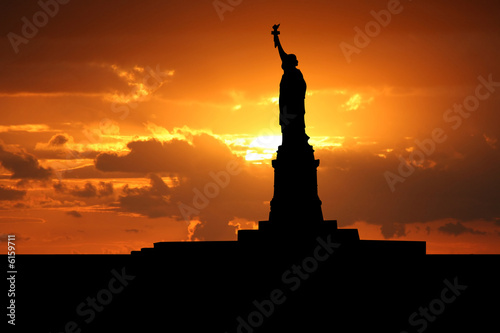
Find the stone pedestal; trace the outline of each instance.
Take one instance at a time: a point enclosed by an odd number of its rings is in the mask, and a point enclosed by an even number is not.
[[[299,145],[283,145],[279,147],[276,160],[272,160],[272,165],[275,171],[274,190],[274,194],[270,204],[271,208],[269,216],[269,221],[274,224],[289,228],[299,227],[304,228],[308,226],[303,224],[306,220],[308,224],[316,224],[323,221],[323,216],[321,208],[321,201],[318,196],[317,169],[319,161],[314,158],[314,150],[309,144],[305,143]]]

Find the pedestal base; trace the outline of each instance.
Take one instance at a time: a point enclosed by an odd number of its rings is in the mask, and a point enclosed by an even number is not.
[[[308,223],[304,220],[301,227],[281,226],[270,221],[259,221],[259,230],[238,230],[238,242],[243,249],[251,249],[257,253],[266,253],[266,255],[274,255],[281,256],[286,253],[301,253],[307,249],[312,248],[317,243],[319,238],[339,245],[335,251],[341,256],[371,257],[375,256],[381,258],[394,257],[425,256],[426,252],[426,242],[422,241],[396,241],[374,240],[360,240],[359,234],[357,229],[337,229],[337,220],[327,220],[317,223]]]
[[[314,158],[314,151],[311,146],[307,144],[292,146],[280,146],[278,150],[276,160],[272,160],[272,165],[275,171],[274,194],[270,204],[271,208],[269,218],[270,223],[285,224],[291,227],[295,224],[301,224],[307,221],[309,223],[318,223],[323,221],[323,217],[321,207],[322,203],[318,196],[317,183],[317,168],[320,162]]]

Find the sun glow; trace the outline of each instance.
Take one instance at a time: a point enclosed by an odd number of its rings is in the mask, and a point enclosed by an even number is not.
[[[267,160],[268,161],[272,158],[282,141],[281,135],[274,135],[272,136],[259,136],[253,139],[251,143],[248,146],[245,157],[245,160],[250,161],[254,163],[262,163]]]
[[[268,163],[276,152],[282,141],[282,135],[271,135],[269,136],[259,136],[254,138],[248,145],[240,144],[247,147],[247,149],[244,156],[245,160],[257,164]],[[319,137],[311,137],[308,143],[317,149],[322,148],[342,148],[345,140],[345,136],[323,136]]]

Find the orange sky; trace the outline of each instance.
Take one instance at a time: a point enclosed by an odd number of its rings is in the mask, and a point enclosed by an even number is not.
[[[318,171],[319,191],[326,219],[337,219],[340,227],[358,228],[362,239],[426,240],[428,253],[499,253],[500,219],[500,114],[500,27],[497,5],[490,1],[271,1],[185,1],[117,1],[73,1],[48,8],[45,15],[37,1],[3,2],[0,47],[0,234],[3,243],[9,233],[17,236],[17,253],[127,253],[163,240],[236,240],[236,228],[255,228],[254,222],[267,219],[273,184],[273,170],[269,163],[280,141],[277,100],[282,69],[270,32],[273,24],[281,22],[281,41],[286,52],[296,54],[308,87],[306,99],[306,127],[320,164]]]

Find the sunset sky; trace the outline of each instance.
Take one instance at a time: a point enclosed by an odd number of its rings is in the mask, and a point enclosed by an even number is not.
[[[236,229],[255,228],[258,220],[267,220],[273,191],[273,170],[270,163],[281,140],[278,103],[281,63],[271,35],[272,25],[280,23],[281,41],[286,52],[296,54],[308,87],[306,99],[306,129],[320,164],[318,171],[319,194],[325,219],[337,219],[340,228],[358,228],[361,239],[426,240],[428,253],[500,253],[500,3],[492,1],[403,0],[399,1],[280,1],[268,0],[138,1],[56,0],[28,1],[7,0],[1,2],[0,81],[0,231],[5,254],[7,234],[16,234],[17,253],[128,253],[161,241],[198,240],[236,240]]]

